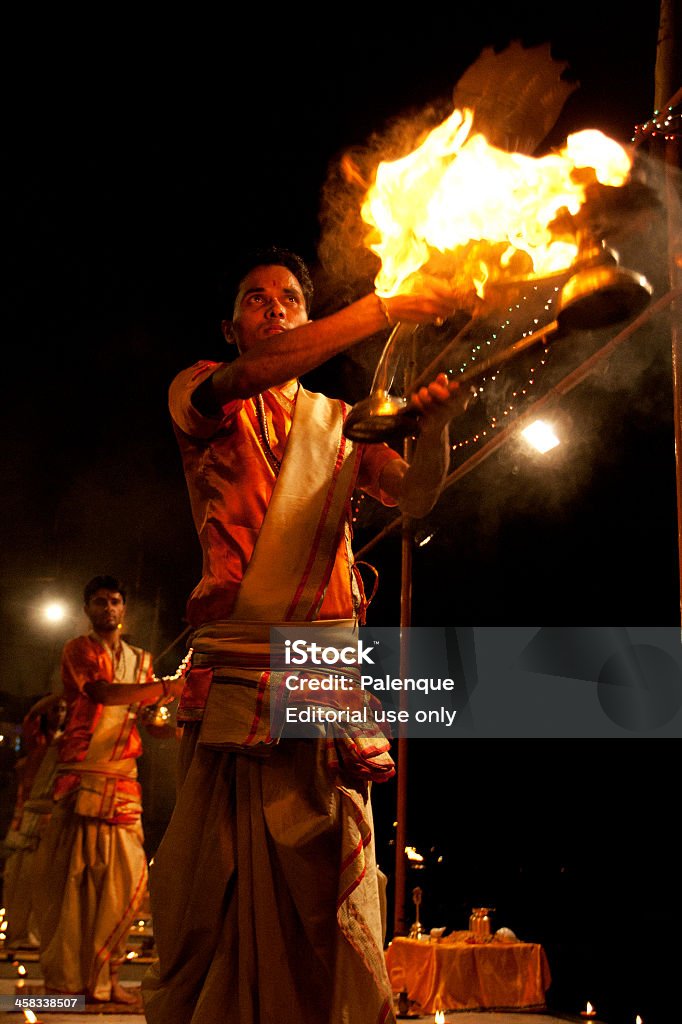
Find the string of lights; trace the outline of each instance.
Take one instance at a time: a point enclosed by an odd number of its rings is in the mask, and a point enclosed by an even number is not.
[[[655,110],[652,115],[647,121],[635,125],[631,141],[637,145],[642,143],[651,138],[659,137],[666,141],[671,141],[682,138],[682,89],[678,91],[660,110]]]
[[[534,366],[529,369],[530,376],[512,392],[511,399],[496,415],[491,413],[486,428],[480,430],[468,437],[460,440],[451,445],[452,452],[474,445],[500,426],[514,409],[517,401],[521,402],[528,395],[529,391],[536,383],[540,367],[546,366],[550,350],[550,345],[545,338],[541,355]],[[462,362],[455,372],[451,367],[448,371],[449,375],[462,374],[468,369],[473,369],[472,364],[480,359],[480,353],[493,345],[500,338],[503,331],[513,328],[512,320],[506,318],[482,343],[475,344],[468,359]],[[487,383],[496,382],[506,371],[498,367],[491,375],[483,375],[477,387],[478,396],[484,394]],[[540,317],[533,317],[532,324],[521,333],[521,338],[525,338],[537,331],[540,321]],[[510,314],[514,314],[515,310],[521,310],[521,304],[536,295],[524,295],[520,302],[507,308]],[[551,297],[544,303],[544,309],[550,316],[555,295]],[[533,293],[537,292],[538,288],[535,284],[532,289]],[[554,290],[555,294],[559,291],[558,285]]]

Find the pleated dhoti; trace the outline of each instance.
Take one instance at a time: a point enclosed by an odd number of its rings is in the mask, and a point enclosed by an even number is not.
[[[325,766],[324,740],[310,739],[283,740],[265,758],[196,745],[199,723],[187,725],[180,749],[181,781],[174,813],[151,866],[150,887],[154,931],[158,960],[142,981],[145,1012],[150,1024],[299,1024],[383,1024],[393,1020],[391,992],[383,954],[381,913],[369,789],[365,782],[348,785],[332,777]]]

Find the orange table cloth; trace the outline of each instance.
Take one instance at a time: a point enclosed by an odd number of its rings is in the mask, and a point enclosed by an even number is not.
[[[468,1009],[525,1010],[545,1008],[545,994],[551,982],[551,975],[545,951],[539,943],[505,942],[474,943],[444,939],[437,942],[419,941],[397,936],[386,950],[385,957],[393,991],[407,991],[409,1000],[417,1003],[423,1013]]]

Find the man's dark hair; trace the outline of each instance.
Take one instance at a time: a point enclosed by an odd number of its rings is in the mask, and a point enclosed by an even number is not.
[[[124,603],[126,602],[126,591],[123,585],[114,577],[110,575],[98,575],[89,580],[84,589],[84,604],[87,605],[90,599],[98,590],[103,589],[115,592],[120,593]]]
[[[229,317],[231,317],[234,304],[242,282],[250,271],[259,266],[270,266],[274,265],[286,267],[298,280],[306,304],[306,312],[310,313],[313,296],[313,282],[306,262],[297,254],[290,250],[276,246],[253,249],[238,260],[229,276]]]

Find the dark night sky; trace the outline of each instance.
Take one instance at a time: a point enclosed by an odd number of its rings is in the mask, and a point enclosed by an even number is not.
[[[447,101],[458,78],[486,46],[548,44],[578,82],[550,136],[561,143],[569,132],[595,126],[623,143],[653,111],[658,5],[648,1],[626,15],[609,4],[485,4],[478,13],[432,15],[423,28],[336,26],[333,38],[308,38],[278,13],[225,36],[211,25],[176,25],[148,41],[127,26],[117,46],[50,47],[22,62],[23,39],[2,132],[6,384],[2,404],[3,632],[7,647],[0,690],[23,699],[46,690],[60,643],[83,625],[77,613],[83,580],[110,570],[129,581],[131,634],[158,654],[183,630],[184,601],[198,577],[200,561],[166,404],[167,385],[177,371],[201,357],[223,358],[217,284],[234,251],[270,240],[297,249],[316,266],[322,192],[331,161],[399,118]],[[598,373],[568,395],[559,406],[574,443],[541,465],[508,444],[444,495],[429,521],[438,531],[432,543],[414,554],[413,623],[676,625],[680,614],[671,361],[665,329],[658,324],[625,343]],[[417,798],[412,822],[420,842],[452,843],[480,827],[498,851],[520,842],[529,816],[547,815],[546,832],[555,839],[564,831],[559,816],[506,789],[488,773],[485,788],[468,789],[469,765],[509,758],[532,778],[544,764],[562,795],[572,860],[581,795],[595,822],[606,805],[622,854],[627,832],[658,826],[657,849],[670,839],[650,805],[645,812],[637,772],[623,744],[580,747],[603,761],[608,746],[613,772],[594,790],[564,743],[501,744],[496,754],[470,740],[464,755],[439,750],[437,762],[460,772],[453,790],[454,834],[434,825],[434,809]],[[355,401],[368,391],[378,346],[369,344],[353,361],[341,360],[311,376],[309,383]],[[380,570],[380,588],[369,618],[376,625],[399,621],[399,545],[394,536],[377,545],[370,558]],[[672,761],[669,743],[641,742],[645,793],[658,795]],[[52,637],[36,621],[40,601],[52,593],[70,599],[75,616]],[[662,252],[635,248],[627,256],[664,291]],[[367,543],[388,520],[383,512],[362,513],[355,547]],[[414,759],[414,796],[427,784],[429,756],[421,745]],[[456,899],[490,899],[472,883]],[[541,876],[526,865],[528,902]],[[547,924],[539,913],[524,918],[536,935]],[[588,888],[596,895],[608,872],[603,864]],[[572,895],[558,886],[558,904],[568,909]],[[168,672],[180,658],[177,647],[161,667]],[[322,294],[334,299],[334,281],[324,278]],[[580,888],[580,857],[569,885]],[[652,882],[651,901],[665,898]],[[562,943],[547,926],[546,941]]]
[[[547,44],[580,86],[569,98],[549,138],[562,142],[569,131],[596,126],[624,143],[652,111],[658,18],[655,5],[645,4],[634,19],[613,19],[610,4],[575,4],[572,18],[532,5],[497,6],[491,11],[376,36],[341,27],[322,47],[289,43],[285,61],[258,57],[238,70],[206,29],[150,51],[134,38],[111,51],[92,48],[34,63],[15,87],[4,146],[8,388],[4,399],[5,595],[11,607],[10,628],[24,630],[26,604],[45,588],[77,595],[81,579],[108,566],[131,582],[149,634],[150,606],[159,605],[158,651],[181,630],[184,599],[196,580],[199,562],[166,407],[167,385],[177,370],[203,356],[223,357],[217,282],[235,250],[269,240],[292,246],[317,265],[322,189],[331,163],[350,147],[362,147],[391,121],[449,101],[456,80],[486,46]],[[566,397],[565,414],[584,428],[571,454],[554,458],[547,473],[504,449],[444,497],[436,513],[441,540],[420,556],[429,581],[444,560],[458,581],[448,613],[475,621],[535,621],[544,618],[548,600],[535,598],[552,581],[551,613],[559,622],[579,591],[588,605],[583,621],[647,619],[672,625],[678,618],[671,383],[666,338],[653,331],[626,346],[600,378]],[[378,348],[370,344],[308,379],[353,401],[367,393]],[[597,554],[602,564],[600,609],[586,584]],[[416,616],[433,614],[428,582],[418,584]],[[381,587],[376,613],[396,618],[391,586]],[[375,552],[389,578],[397,556],[389,541]],[[376,514],[357,531],[360,545],[386,520]],[[646,252],[636,270],[659,273],[660,256]],[[334,301],[336,282],[328,273],[321,293]]]

